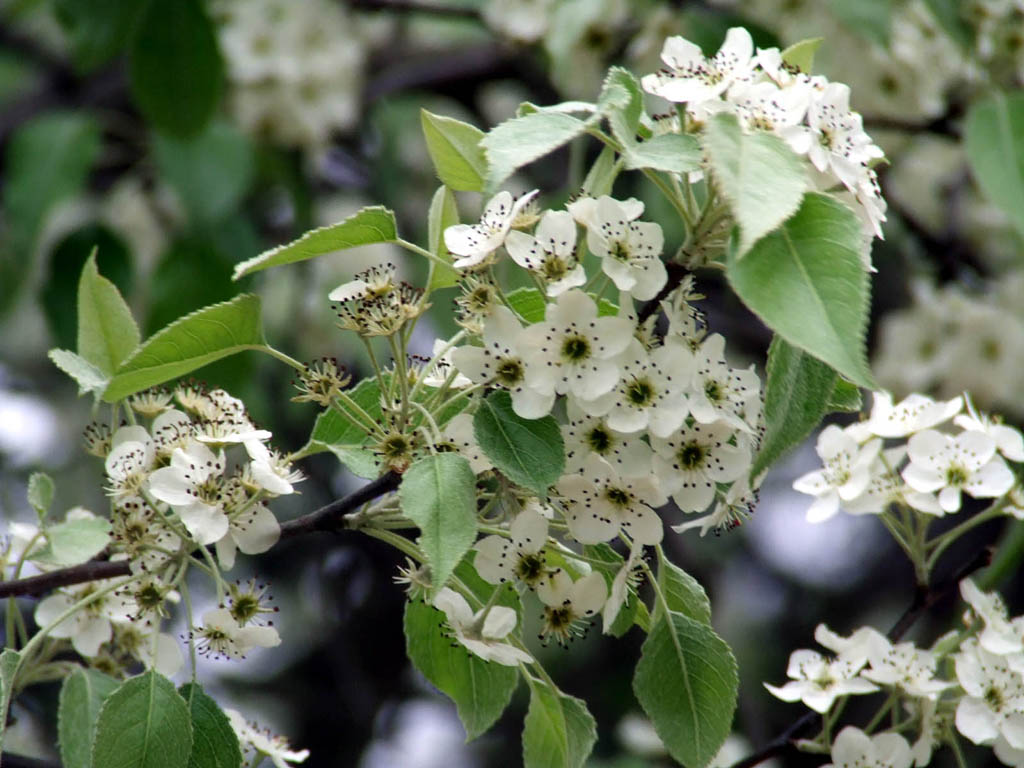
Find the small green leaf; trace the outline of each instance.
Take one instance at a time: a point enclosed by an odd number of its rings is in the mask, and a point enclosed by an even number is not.
[[[114,284],[99,274],[94,252],[87,261],[81,273],[78,291],[78,324],[77,347],[78,354],[109,376],[135,351],[141,340],[140,333],[130,310]]]
[[[122,51],[128,40],[134,24],[144,4],[136,0],[55,0],[56,15],[69,40],[75,67],[82,72],[91,72],[107,62]]]
[[[1024,93],[1019,92],[1011,94],[996,92],[988,98],[974,104],[968,112],[964,129],[964,144],[972,173],[987,197],[1007,214],[1019,233],[1024,234]]]
[[[562,146],[585,131],[587,124],[567,114],[554,112],[538,112],[507,121],[492,129],[481,141],[488,160],[488,174],[486,182],[486,190],[489,195],[495,193],[500,185],[519,168],[532,162]]]
[[[865,341],[870,301],[869,277],[861,262],[862,232],[858,218],[850,209],[827,195],[809,192],[797,213],[775,232],[763,238],[740,260],[733,242],[728,253],[727,276],[734,291],[763,322],[792,345],[812,354],[858,385],[872,389],[877,388],[866,361]]]
[[[456,191],[482,191],[487,171],[487,160],[480,143],[485,134],[474,126],[452,118],[433,114],[421,108],[421,123],[428,150],[439,178],[444,185]]]
[[[413,463],[403,475],[399,495],[402,512],[420,528],[421,534],[419,541],[431,570],[433,595],[441,589],[456,566],[475,541],[477,529],[475,477],[466,458],[454,453],[441,453],[424,457]]]
[[[269,268],[297,262],[358,246],[377,243],[394,242],[397,238],[395,219],[393,212],[380,206],[365,207],[341,222],[309,231],[297,240],[271,249],[257,256],[236,264],[233,279],[237,280],[248,274]]]
[[[518,683],[518,669],[493,662],[487,662],[452,641],[443,629],[444,614],[423,601],[411,601],[406,604],[403,623],[408,657],[429,682],[454,701],[469,740],[475,739],[489,729],[506,708]]]
[[[513,410],[510,394],[505,391],[495,391],[483,401],[474,416],[474,434],[480,447],[494,465],[512,481],[533,491],[541,497],[546,496],[548,488],[560,478],[565,465],[564,444],[559,426],[552,416],[531,420],[518,416]]]
[[[66,678],[60,691],[58,717],[58,733],[62,768],[90,768],[92,747],[98,718],[103,703],[121,682],[96,670],[79,668]]]
[[[731,731],[736,702],[738,683],[736,662],[728,646],[708,625],[671,611],[657,618],[642,648],[642,655],[635,671],[632,690],[670,754],[687,768],[699,768],[708,764]]]
[[[5,648],[0,655],[0,753],[1,755],[6,729],[9,710],[18,671],[21,661],[21,653],[10,648]]]
[[[169,680],[151,670],[123,682],[104,702],[99,714],[92,754],[92,766],[105,768],[187,768],[193,742],[193,730],[188,706]]]
[[[837,382],[837,374],[832,368],[776,335],[769,347],[764,405],[766,432],[750,473],[753,478],[759,475],[792,448],[802,443],[819,423],[828,410],[829,401]]]
[[[581,193],[595,198],[604,195],[610,195],[620,167],[616,161],[616,153],[614,149],[606,146],[598,156],[583,182]]]
[[[541,681],[531,681],[529,708],[524,722],[523,741],[523,763],[525,768],[583,768],[597,739],[595,721],[587,709],[585,702],[552,689]]]
[[[55,490],[54,482],[50,476],[42,472],[35,472],[29,478],[27,490],[27,499],[41,520],[46,515],[52,503]]]
[[[643,93],[639,81],[633,73],[621,67],[612,67],[606,76],[598,103],[599,109],[606,114],[614,136],[623,146],[630,146],[634,143],[643,113]],[[615,98],[612,98],[612,88],[616,91]]]
[[[687,173],[699,169],[701,160],[701,149],[695,137],[681,134],[663,134],[642,142],[626,147],[624,152],[625,164],[628,169],[651,168],[657,170],[676,173]]]
[[[101,552],[109,543],[111,536],[111,523],[103,518],[84,518],[71,520],[45,528],[46,544],[30,553],[28,559],[34,562],[61,567],[83,563]]]
[[[828,403],[828,411],[859,412],[863,406],[863,402],[860,390],[855,384],[837,376],[836,383]]]
[[[332,407],[320,413],[311,432],[309,443],[295,455],[299,459],[327,449],[323,447],[312,451],[309,447],[314,443],[324,446],[360,446],[366,442],[367,433],[361,423],[349,418]],[[347,395],[370,416],[376,420],[381,416],[381,394],[379,385],[375,378],[364,378],[354,387],[346,391]]]
[[[801,40],[789,46],[782,51],[781,55],[783,62],[797,68],[804,73],[808,74],[812,73],[814,59],[816,52],[824,40],[821,36]]]
[[[200,0],[177,0],[173,3],[162,0],[149,0],[136,25],[130,45],[129,81],[132,94],[141,113],[160,130],[169,135],[185,138],[199,134],[212,116],[220,100],[224,77],[224,65],[219,50],[213,26]]]
[[[733,216],[739,224],[741,234],[737,258],[743,257],[749,248],[763,236],[774,230],[796,212],[807,187],[805,164],[778,136],[764,132],[744,133],[735,115],[722,113],[711,118],[704,129],[704,147],[708,155],[714,182],[728,203]]]
[[[702,624],[711,625],[711,605],[706,593],[702,586],[694,577],[665,558],[659,559],[658,583],[670,611],[676,612]],[[660,602],[655,608],[655,619],[660,617]]]
[[[455,197],[447,186],[442,185],[436,192],[431,202],[428,217],[428,239],[430,251],[445,261],[450,261],[450,255],[445,245],[443,234],[445,229],[459,223],[459,216]],[[444,267],[431,260],[427,291],[428,295],[435,290],[456,285],[459,279],[459,272],[452,267]]]
[[[239,768],[242,761],[242,755],[237,737],[226,715],[220,708],[215,700],[205,693],[200,685],[196,683],[182,685],[178,692],[187,704],[190,712],[193,735],[193,744],[187,768]]]
[[[47,354],[51,361],[78,384],[80,395],[90,392],[99,395],[104,391],[110,381],[109,377],[88,361],[71,351],[60,349],[53,349]]]
[[[193,223],[211,224],[220,220],[235,210],[248,190],[255,170],[255,161],[252,147],[247,137],[229,123],[218,120],[210,123],[202,133],[187,140],[159,134],[154,137],[153,152],[160,174],[177,193]]]
[[[151,337],[127,360],[119,368],[102,396],[106,402],[115,402],[139,391],[184,375],[214,361],[245,350],[265,349],[266,345],[261,324],[259,296],[243,294],[230,301],[206,307],[177,320]]]
[[[507,293],[506,298],[511,309],[517,313],[527,324],[544,321],[546,312],[547,302],[543,295],[538,289],[529,287],[521,287]],[[603,298],[598,301],[598,316],[615,316],[618,312],[618,306]]]
[[[883,48],[888,48],[892,24],[892,0],[830,0],[829,7],[834,15],[853,32]]]

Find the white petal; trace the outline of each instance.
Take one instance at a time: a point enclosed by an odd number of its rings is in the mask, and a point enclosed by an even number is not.
[[[243,526],[232,526],[232,534],[240,550],[246,554],[257,554],[267,551],[276,544],[280,537],[280,526],[275,516],[268,507],[260,505],[251,516],[246,514]]]
[[[515,629],[518,619],[516,611],[511,608],[503,606],[494,606],[487,612],[481,631],[482,638],[499,640],[504,638]]]

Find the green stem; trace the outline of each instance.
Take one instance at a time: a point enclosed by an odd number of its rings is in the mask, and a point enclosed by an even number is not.
[[[420,563],[424,562],[426,558],[420,550],[408,539],[392,532],[388,530],[384,530],[372,527],[366,527],[359,529],[368,535],[390,544],[415,560]]]
[[[301,372],[307,368],[304,364],[296,360],[285,353],[278,350],[268,345],[252,348],[259,349]]]
[[[398,237],[393,243],[411,252],[424,257],[437,264],[447,268],[451,268],[451,263],[427,250],[415,244]]]
[[[197,658],[195,644],[192,629],[195,627],[194,622],[192,604],[190,597],[190,592],[184,579],[182,579],[179,588],[182,598],[185,610],[185,616],[189,630],[188,635],[189,657],[191,669],[191,679],[193,683],[197,681]]]
[[[969,518],[963,522],[934,538],[927,544],[932,550],[927,560],[927,566],[930,570],[936,563],[941,554],[958,538],[969,530],[1002,514],[1005,502],[1001,501],[993,504],[987,509]]]

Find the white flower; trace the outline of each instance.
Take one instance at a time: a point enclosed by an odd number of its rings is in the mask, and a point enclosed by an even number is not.
[[[875,685],[857,675],[865,660],[851,661],[841,657],[830,661],[815,651],[800,649],[791,654],[786,674],[792,679],[780,688],[764,683],[765,687],[775,696],[787,702],[803,701],[808,707],[822,714],[828,711],[837,697],[854,694],[872,693],[879,689]]]
[[[506,191],[499,192],[487,203],[479,223],[471,225],[460,224],[451,226],[445,229],[444,234],[445,245],[452,254],[462,257],[456,260],[452,266],[462,268],[473,266],[481,262],[504,243],[513,222],[525,206],[536,197],[538,191],[534,190],[513,201],[512,195]]]
[[[261,729],[254,723],[247,722],[239,712],[230,708],[223,708],[239,741],[240,746],[246,755],[246,762],[249,763],[249,753],[254,752],[269,757],[276,768],[288,768],[285,763],[300,763],[305,761],[309,755],[309,750],[292,751],[285,737],[278,735],[272,735],[267,729]]]
[[[995,592],[983,593],[970,578],[964,578],[959,584],[961,596],[971,607],[975,615],[983,621],[984,627],[977,638],[981,647],[990,653],[1002,655],[1024,652],[1024,639],[1020,630],[1009,620],[1007,609],[1000,595]]]
[[[270,626],[261,626],[257,625],[241,626],[228,609],[219,608],[203,614],[203,626],[195,630],[196,647],[199,652],[212,658],[241,659],[254,647],[273,647],[279,645],[281,641],[276,629]]]
[[[455,639],[473,653],[486,661],[494,661],[505,666],[516,666],[521,663],[530,663],[534,659],[527,653],[503,641],[514,629],[519,618],[514,610],[505,606],[496,606],[473,613],[465,598],[456,592],[446,587],[441,589],[433,601],[433,605],[444,612],[449,626],[455,634]]]
[[[493,465],[481,449],[476,441],[473,424],[473,415],[463,412],[453,417],[443,428],[441,438],[451,444],[459,454],[463,456],[469,461],[472,471],[477,474],[493,469]]]
[[[634,542],[630,549],[629,556],[614,577],[609,595],[602,610],[603,627],[602,632],[608,635],[622,608],[628,600],[630,591],[631,581],[634,577],[636,568],[643,551],[643,545]]]
[[[816,626],[814,634],[816,642],[835,653],[839,658],[850,662],[860,667],[870,658],[883,654],[891,645],[887,638],[872,627],[866,626],[858,628],[850,637],[844,637],[832,631],[825,623]]]
[[[696,353],[691,353],[692,378],[689,387],[689,401],[690,411],[696,420],[705,425],[721,420],[739,429],[751,431],[751,426],[744,417],[760,399],[760,379],[752,369],[732,369],[725,359],[725,338],[719,334],[712,334],[705,339]],[[688,344],[671,340],[668,346],[681,356],[686,356],[689,352]]]
[[[893,732],[882,732],[870,737],[858,728],[847,726],[840,732],[832,746],[831,753],[832,762],[822,768],[910,768],[913,762],[913,755],[909,744],[903,736]]]
[[[201,545],[211,544],[222,538],[228,530],[228,520],[221,503],[221,476],[225,467],[224,452],[215,455],[204,443],[192,442],[185,449],[177,448],[172,453],[170,466],[155,470],[149,477],[149,490],[154,497],[171,505],[197,543]]]
[[[893,645],[880,635],[885,644],[869,656],[870,668],[862,671],[862,676],[879,684],[898,687],[913,697],[937,699],[940,693],[955,683],[935,679],[937,656],[930,651],[918,648],[911,642],[905,642]]]
[[[874,439],[859,447],[853,437],[837,425],[829,425],[819,435],[816,448],[825,468],[807,473],[793,482],[793,489],[817,497],[807,512],[807,521],[814,523],[821,522],[835,515],[840,506],[840,502],[857,498],[868,488],[870,481],[870,469],[881,449],[881,440]]]
[[[852,499],[843,500],[842,505],[843,510],[853,515],[870,514],[882,514],[893,504],[905,504],[921,512],[941,516],[943,511],[935,495],[915,491],[907,486],[896,469],[906,457],[906,445],[901,445],[893,448],[884,449],[869,468],[870,482],[864,492]],[[852,427],[847,427],[846,434],[852,434]]]
[[[1024,749],[1024,680],[1019,672],[1012,668],[1007,657],[991,653],[980,647],[974,639],[965,641],[955,659],[957,678],[966,693],[957,706],[955,721],[958,730],[975,744],[991,744],[1001,736],[1015,749]]]
[[[944,718],[938,716],[938,700],[927,698],[919,698],[908,704],[908,708],[912,706],[917,708],[920,717],[919,736],[912,746],[912,751],[914,758],[914,765],[920,768],[929,764],[933,751],[942,738],[945,723]]]
[[[758,490],[750,488],[749,480],[742,475],[732,483],[724,497],[720,498],[712,512],[696,519],[673,526],[672,530],[677,533],[699,527],[700,536],[704,537],[708,531],[713,529],[717,532],[736,528],[752,515],[758,500]]]
[[[1000,496],[1010,490],[1015,478],[1001,457],[995,455],[997,443],[983,432],[964,432],[954,437],[929,429],[913,435],[908,442],[909,465],[902,472],[903,478],[912,489],[925,493],[939,491],[939,503],[945,512],[955,512],[961,508],[961,489],[976,498],[992,498]]]
[[[725,40],[717,53],[710,59],[705,57],[699,46],[678,36],[666,39],[660,56],[667,69],[642,77],[642,85],[644,90],[674,102],[699,103],[719,97],[735,82],[750,77],[754,64],[753,58],[754,48],[752,39],[748,31],[740,26],[728,30]]]
[[[542,216],[533,236],[519,231],[509,231],[506,240],[506,249],[513,260],[520,266],[541,276],[546,282],[546,294],[554,298],[569,289],[583,285],[587,281],[583,266],[577,262],[574,252],[577,234],[576,225],[571,214],[564,211],[548,211]]]
[[[108,481],[107,492],[119,504],[138,496],[144,487],[150,470],[154,467],[155,448],[148,432],[142,426],[126,426],[117,430],[112,437],[112,447],[105,460],[105,468]]]
[[[874,392],[872,411],[867,421],[855,426],[875,436],[889,438],[906,437],[916,432],[936,426],[949,420],[961,410],[964,402],[960,396],[947,401],[937,402],[924,395],[913,393],[894,406],[892,396],[886,392]],[[853,431],[859,442],[863,442],[861,431]]]
[[[245,440],[244,444],[251,460],[249,467],[252,477],[266,493],[276,496],[292,494],[294,490],[293,483],[299,482],[304,479],[302,473],[296,470],[275,451],[271,451],[259,440]]]
[[[602,607],[607,599],[608,593],[604,577],[598,572],[592,572],[574,582],[567,572],[559,568],[538,585],[536,593],[545,606],[542,632],[544,636],[554,636],[557,642],[564,646],[575,637],[584,634],[588,625],[583,621],[596,614]]]
[[[954,417],[954,423],[966,431],[972,431],[981,432],[991,437],[996,444],[997,450],[1007,459],[1014,462],[1024,462],[1024,439],[1019,430],[1001,423],[975,410],[969,399],[967,402],[968,414],[960,414]]]
[[[265,504],[259,503],[249,509],[230,517],[228,531],[215,545],[218,561],[223,569],[229,570],[233,567],[237,548],[246,554],[257,554],[267,551],[276,544],[280,537],[280,526],[274,514]]]
[[[734,481],[746,473],[750,466],[750,454],[745,448],[729,443],[737,431],[725,422],[705,424],[695,422],[668,438],[651,437],[651,446],[655,453],[653,461],[654,473],[662,484],[666,494],[670,495],[683,512],[703,512],[715,498],[716,484]]]
[[[850,88],[843,83],[829,83],[820,94],[814,91],[807,112],[807,121],[813,136],[808,145],[808,158],[818,171],[823,172],[831,170],[848,189],[855,192],[865,173],[867,162],[885,156],[882,151],[864,131],[861,115],[849,109]]]
[[[569,423],[561,427],[566,453],[566,465],[564,474],[578,473],[592,453],[600,456],[614,466],[621,476],[633,477],[650,474],[651,469],[652,450],[640,434],[626,435],[618,432],[609,426],[605,417],[590,416],[582,413],[574,401],[570,401],[568,407]]]
[[[328,294],[329,301],[337,302],[360,301],[375,300],[388,295],[395,290],[398,284],[395,265],[391,263],[374,266],[358,274],[355,279],[339,286]]]
[[[50,630],[50,637],[70,639],[75,651],[87,658],[94,657],[98,654],[100,646],[112,638],[112,622],[126,622],[137,611],[134,601],[117,591],[110,591],[70,615]],[[91,595],[108,588],[117,582],[113,580],[101,580],[56,592],[43,599],[36,607],[34,615],[36,624],[41,627],[47,626],[75,604]]]
[[[423,374],[422,381],[423,385],[434,388],[443,387],[451,376],[448,386],[454,389],[461,389],[472,385],[472,381],[454,369],[452,358],[455,348],[449,340],[435,339],[432,348],[432,362]]]
[[[511,523],[509,529],[510,537],[495,535],[484,537],[475,546],[474,566],[481,578],[492,584],[501,584],[516,578],[531,587],[546,575],[545,562],[542,551],[547,542],[548,520],[534,509],[523,509]]]
[[[759,130],[773,132],[785,140],[796,153],[805,154],[809,148],[810,138],[807,132],[797,127],[806,113],[811,95],[810,85],[797,85],[783,90],[769,80],[756,83],[738,83],[729,91],[729,101],[734,104],[741,123],[747,130]]]

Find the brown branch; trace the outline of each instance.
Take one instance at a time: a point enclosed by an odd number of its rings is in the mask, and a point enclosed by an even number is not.
[[[61,764],[49,761],[12,753],[4,753],[2,756],[3,764],[3,768],[61,768]]]
[[[474,7],[429,3],[416,0],[347,0],[345,4],[353,10],[374,11],[409,12],[416,12],[427,13],[442,16],[451,16],[465,18],[479,18],[479,9]]]
[[[304,516],[284,522],[281,526],[281,540],[314,532],[337,531],[344,528],[343,516],[372,500],[397,488],[401,477],[393,472],[389,472],[345,497],[334,501]],[[129,575],[130,571],[127,561],[92,560],[82,564],[31,577],[0,583],[0,597],[39,595],[57,588],[86,582]]]
[[[657,294],[641,308],[638,314],[638,324],[641,324],[658,310],[662,301],[674,290],[675,290],[690,271],[678,263],[669,261],[665,264],[668,274],[667,282]]]

